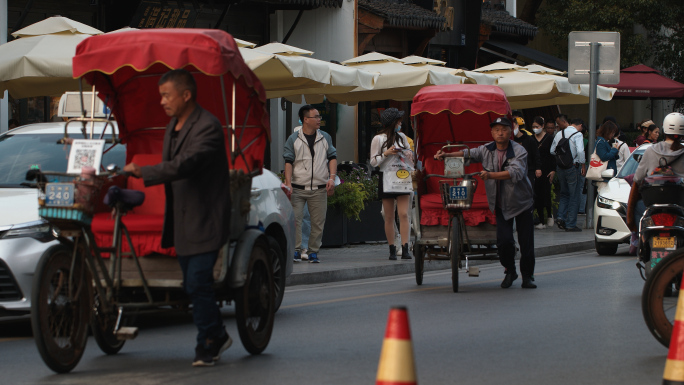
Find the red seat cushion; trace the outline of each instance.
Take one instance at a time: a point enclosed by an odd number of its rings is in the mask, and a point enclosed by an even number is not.
[[[421,225],[442,225],[447,226],[449,221],[449,214],[443,207],[439,185],[439,181],[443,179],[438,177],[431,177],[426,180],[427,194],[420,195],[421,221]],[[478,179],[478,185],[474,195],[471,209],[462,212],[467,226],[476,226],[485,221],[492,224],[496,223],[495,216],[489,209],[484,183]],[[425,168],[426,174],[433,174],[444,175],[444,162],[426,157],[425,162]],[[472,173],[482,170],[482,166],[478,162],[464,168],[466,173]]]
[[[145,201],[139,206],[130,211],[122,219],[131,236],[136,255],[141,256],[153,254],[176,255],[175,248],[162,248],[161,243],[165,206],[165,193],[163,185],[145,187],[141,178],[128,177],[127,188],[145,192]],[[98,246],[103,247],[112,246],[114,221],[109,213],[101,213],[95,215],[91,226]],[[136,154],[131,161],[141,166],[159,164],[161,160],[161,154]],[[129,251],[128,243],[123,241],[123,251]]]
[[[137,256],[142,256],[154,254],[160,254],[176,256],[175,248],[161,248],[161,236],[164,217],[159,215],[133,214],[129,213],[122,217],[122,221],[129,231],[134,247]],[[91,226],[97,244],[101,247],[107,247],[112,246],[114,222],[110,213],[99,213],[94,216]],[[125,239],[122,244],[122,250],[125,252],[131,251]]]

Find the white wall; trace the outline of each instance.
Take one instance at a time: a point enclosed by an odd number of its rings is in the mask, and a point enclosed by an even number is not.
[[[327,61],[332,60],[343,61],[354,57],[354,25],[355,21],[354,8],[354,0],[343,0],[342,8],[320,8],[304,12],[298,24],[286,44],[313,51],[312,57]],[[337,152],[339,161],[356,160],[356,107],[340,106],[338,110]],[[282,148],[285,140],[285,112],[280,109],[280,99],[273,99],[271,109],[272,141],[271,150],[273,170],[279,170],[283,168]],[[277,11],[271,18],[271,40],[281,42],[291,27],[299,11]],[[293,116],[292,127],[298,126],[298,119],[297,113],[302,104],[292,104]]]

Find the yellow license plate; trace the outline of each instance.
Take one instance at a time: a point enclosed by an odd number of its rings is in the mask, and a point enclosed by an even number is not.
[[[653,243],[652,246],[654,248],[670,249],[674,249],[675,247],[675,237],[656,237],[652,238]]]

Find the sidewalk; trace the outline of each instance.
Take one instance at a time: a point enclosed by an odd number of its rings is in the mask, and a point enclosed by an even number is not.
[[[324,248],[319,251],[320,264],[311,264],[306,261],[294,263],[293,272],[286,282],[287,286],[314,284],[414,273],[414,259],[392,261],[388,260],[389,251],[386,243],[352,245],[338,248]],[[566,232],[555,227],[542,230],[535,230],[535,254],[536,258],[577,251],[594,249],[594,240],[593,229],[584,229],[580,233]],[[425,262],[425,271],[450,269],[450,262],[446,260]],[[474,265],[479,265],[493,263],[499,264],[498,260],[485,260],[483,261],[470,261]],[[578,223],[584,223],[584,214],[578,217]]]

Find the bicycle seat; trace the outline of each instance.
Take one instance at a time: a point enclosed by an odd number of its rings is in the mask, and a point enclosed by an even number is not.
[[[104,203],[113,208],[113,207],[117,206],[124,211],[128,211],[133,208],[141,205],[145,199],[145,193],[141,191],[129,189],[122,189],[117,186],[111,186],[104,198]]]

